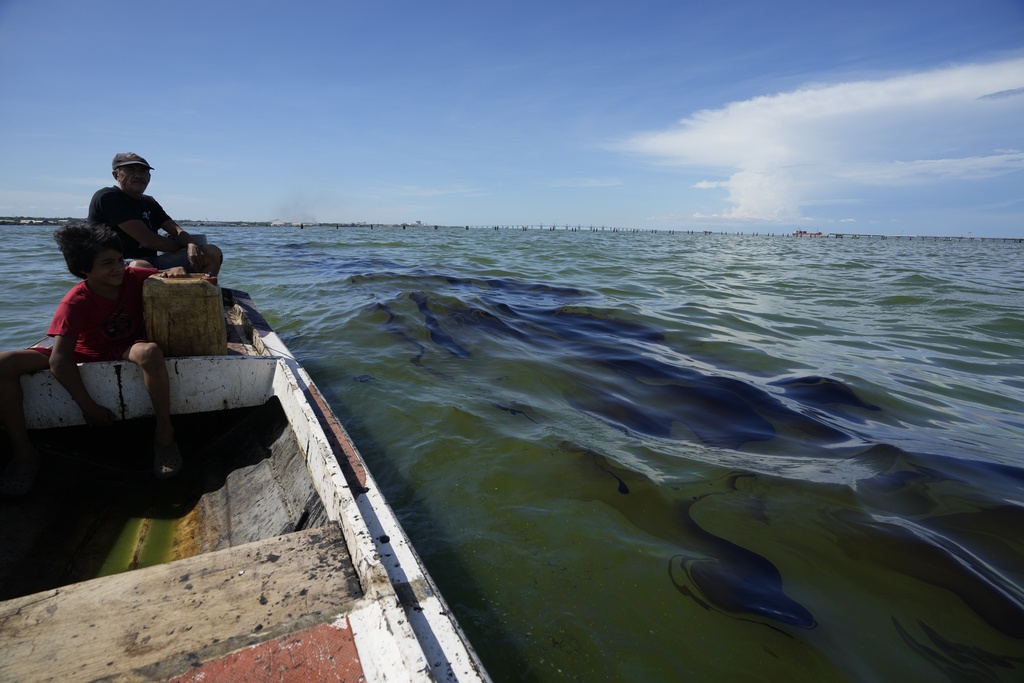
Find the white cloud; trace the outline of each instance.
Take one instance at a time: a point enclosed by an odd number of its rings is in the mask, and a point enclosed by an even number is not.
[[[1024,87],[1009,90],[1005,90],[985,95],[978,99],[999,99],[1024,95]]]
[[[1014,151],[980,156],[946,159],[931,159],[911,161],[894,161],[878,163],[852,164],[846,168],[836,170],[836,176],[852,179],[865,184],[904,185],[925,183],[935,179],[961,179],[970,180],[991,178],[1024,169],[1024,153]]]
[[[1024,153],[1015,148],[1024,144],[1019,122],[1024,118],[1024,58],[982,64],[962,65],[876,80],[808,85],[795,91],[757,97],[715,109],[699,110],[670,129],[635,134],[618,147],[622,150],[659,159],[668,164],[695,169],[711,176],[692,186],[701,189],[726,188],[728,205],[714,215],[727,218],[784,221],[801,219],[801,208],[811,204],[853,203],[859,188],[869,185],[895,185],[978,180],[1020,171],[1024,166]]]

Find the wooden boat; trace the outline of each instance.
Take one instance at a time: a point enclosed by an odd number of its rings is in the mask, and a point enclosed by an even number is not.
[[[308,375],[261,316],[245,292],[224,289],[223,298],[228,331],[227,355],[167,358],[176,431],[185,461],[184,471],[172,480],[157,480],[151,473],[152,410],[137,366],[123,362],[84,364],[81,373],[92,395],[122,418],[115,427],[94,429],[84,426],[77,406],[47,370],[24,377],[26,417],[44,461],[31,495],[0,503],[0,680],[35,681],[218,681],[222,680],[487,681],[487,674],[344,429]]]

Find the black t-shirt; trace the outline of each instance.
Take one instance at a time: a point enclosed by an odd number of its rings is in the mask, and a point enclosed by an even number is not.
[[[171,219],[168,215],[153,197],[144,194],[141,199],[135,199],[117,187],[107,187],[99,190],[94,194],[90,203],[88,215],[88,225],[105,224],[116,231],[122,241],[124,250],[123,255],[128,258],[142,258],[156,256],[156,250],[144,248],[132,237],[119,228],[118,224],[134,219],[142,220],[152,232],[157,233],[160,226]]]

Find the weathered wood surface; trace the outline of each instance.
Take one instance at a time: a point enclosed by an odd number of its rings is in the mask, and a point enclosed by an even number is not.
[[[333,524],[144,569],[97,579],[0,603],[1,681],[165,680],[224,654],[325,622],[331,622],[354,607],[363,595],[340,529]]]

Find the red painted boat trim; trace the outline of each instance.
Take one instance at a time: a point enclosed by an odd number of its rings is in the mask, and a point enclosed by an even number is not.
[[[171,679],[171,683],[208,683],[212,681],[223,683],[277,682],[282,683],[307,683],[311,681],[334,683],[356,683],[365,679],[351,628],[346,617],[342,625],[323,624],[234,652],[220,659],[202,664],[185,675]]]

